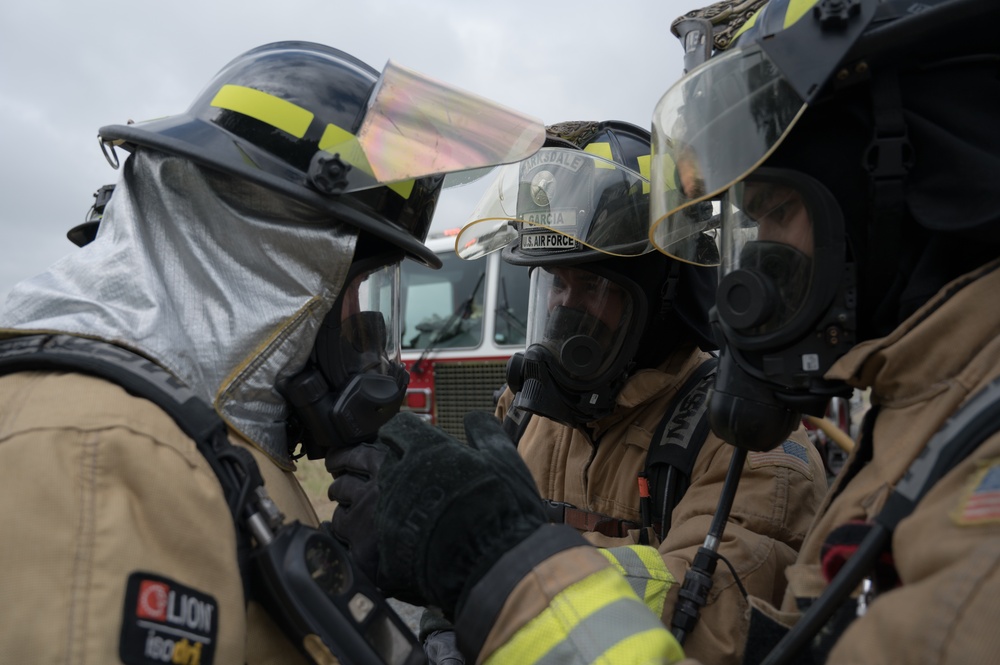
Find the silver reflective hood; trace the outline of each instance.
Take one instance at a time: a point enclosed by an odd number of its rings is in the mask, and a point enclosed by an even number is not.
[[[136,350],[164,366],[209,401],[227,422],[284,466],[291,464],[285,435],[286,403],[275,386],[303,368],[323,318],[336,300],[352,261],[358,231],[266,189],[155,151],[137,150],[125,163],[122,176],[104,214],[96,240],[62,259],[45,272],[14,286],[0,314],[0,330],[62,332],[106,340]]]

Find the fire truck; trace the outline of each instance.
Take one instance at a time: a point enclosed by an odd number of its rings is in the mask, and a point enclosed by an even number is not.
[[[411,378],[402,409],[416,414],[464,441],[463,417],[471,410],[493,412],[497,393],[505,384],[507,360],[511,355],[524,349],[528,306],[528,268],[503,263],[499,251],[475,261],[462,260],[455,253],[456,229],[431,236],[426,243],[443,261],[442,269],[433,270],[412,261],[403,261],[401,268],[401,354]]]

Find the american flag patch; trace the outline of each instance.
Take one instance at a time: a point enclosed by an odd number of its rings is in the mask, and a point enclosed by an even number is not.
[[[954,522],[963,525],[973,525],[996,522],[1000,522],[1000,461],[996,461],[991,464],[978,470],[972,477],[960,504],[953,514]]]
[[[747,461],[749,468],[754,469],[769,466],[777,466],[795,470],[812,480],[812,472],[810,466],[808,452],[804,446],[792,440],[787,440],[779,446],[769,451],[763,452],[748,452]]]

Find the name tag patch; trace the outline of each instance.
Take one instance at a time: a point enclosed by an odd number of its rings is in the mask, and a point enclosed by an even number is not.
[[[557,228],[566,228],[571,227],[573,231],[577,225],[577,211],[574,209],[558,210],[539,212],[526,212],[522,214],[522,219],[532,225],[540,227]]]
[[[521,235],[520,242],[522,250],[561,249],[574,249],[578,246],[574,239],[558,233],[552,232],[544,233],[526,233]]]
[[[150,665],[162,663],[189,665],[209,665],[213,662],[218,622],[218,605],[213,597],[164,577],[145,572],[136,572],[129,575],[125,596],[119,654],[122,662],[128,665]]]

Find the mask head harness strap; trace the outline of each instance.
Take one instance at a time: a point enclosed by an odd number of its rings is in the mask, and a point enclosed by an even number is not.
[[[864,154],[864,165],[870,176],[871,218],[868,225],[866,279],[883,293],[891,288],[897,276],[894,269],[897,262],[884,260],[883,251],[895,252],[899,245],[905,208],[904,187],[906,178],[914,162],[914,155],[902,109],[898,73],[892,68],[880,70],[873,75],[871,87],[874,121],[873,137]]]

